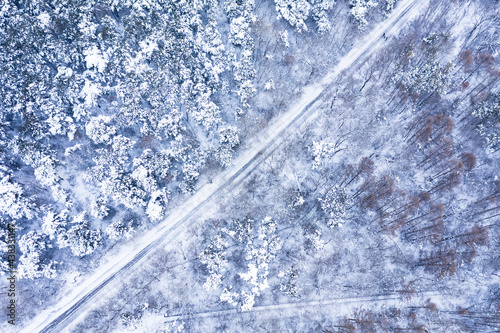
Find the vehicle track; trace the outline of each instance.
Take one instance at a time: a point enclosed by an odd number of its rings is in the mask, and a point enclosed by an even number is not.
[[[342,305],[342,312],[345,313],[357,307],[368,304],[372,309],[376,304],[385,305],[395,305],[401,301],[401,294],[397,293],[388,293],[388,294],[364,296],[311,301],[296,302],[271,305],[256,306],[247,311],[242,311],[238,309],[233,309],[209,311],[169,316],[165,316],[165,322],[182,321],[219,316],[232,315],[237,314],[244,315],[249,313],[279,311],[292,310],[289,315],[295,314],[298,311],[313,307],[319,306],[323,309],[327,306],[332,307],[336,305]],[[435,291],[429,291],[419,293],[413,296],[416,302],[409,301],[404,303],[407,305],[416,304],[424,298],[426,299],[441,295]]]
[[[319,83],[313,84],[305,88],[299,101],[286,112],[277,118],[263,131],[256,137],[248,143],[249,149],[241,152],[230,167],[214,178],[212,183],[201,186],[191,197],[178,207],[174,209],[164,221],[140,237],[135,244],[108,259],[97,271],[58,303],[54,308],[43,311],[21,330],[21,332],[60,332],[73,321],[81,317],[92,306],[89,302],[108,288],[116,287],[111,284],[126,273],[138,262],[145,257],[174,234],[178,234],[190,219],[194,216],[223,190],[237,186],[274,151],[286,140],[286,135],[296,126],[315,116],[319,111],[318,107],[330,93],[335,80],[342,71],[353,67],[360,63],[376,50],[385,40],[385,36],[391,32],[397,31],[402,24],[408,21],[414,9],[423,7],[428,1],[408,0],[401,0],[389,18],[375,27],[368,35],[361,40],[359,45],[343,56],[331,72],[324,77]]]

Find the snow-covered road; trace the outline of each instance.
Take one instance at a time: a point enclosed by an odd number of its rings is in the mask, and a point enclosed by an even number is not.
[[[119,253],[107,258],[106,262],[88,278],[78,285],[56,305],[51,309],[43,311],[31,321],[29,325],[23,328],[20,332],[60,332],[72,322],[78,322],[93,305],[91,301],[98,295],[102,295],[118,285],[119,278],[129,272],[135,264],[152,252],[162,243],[169,240],[172,235],[178,233],[186,226],[185,222],[195,215],[223,190],[235,186],[248,175],[258,166],[280,145],[294,127],[313,117],[318,110],[317,106],[323,102],[325,95],[331,92],[330,87],[342,71],[360,63],[384,44],[385,40],[382,36],[397,33],[405,23],[420,13],[420,9],[427,5],[427,0],[401,0],[389,18],[375,27],[367,36],[354,45],[353,49],[340,59],[339,63],[319,82],[304,88],[302,96],[290,109],[279,116],[264,130],[248,143],[249,149],[241,151],[231,166],[214,178],[213,182],[202,186],[185,202],[173,210],[169,216],[160,224],[140,237],[133,246],[123,247]]]

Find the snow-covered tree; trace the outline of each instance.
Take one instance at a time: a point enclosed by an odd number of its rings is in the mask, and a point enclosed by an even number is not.
[[[304,235],[310,247],[317,251],[323,249],[325,245],[325,243],[321,236],[322,234],[321,230],[316,228],[311,229],[313,230],[308,230]]]
[[[378,5],[378,1],[376,0],[350,0],[351,12],[351,14],[360,25],[365,25],[368,23],[366,17],[367,14],[370,9]]]
[[[269,266],[283,245],[277,234],[277,223],[271,217],[267,217],[258,223],[249,218],[232,220],[228,227],[222,229],[222,233],[218,233],[200,256],[200,261],[207,266],[208,276],[204,286],[206,290],[222,289],[220,296],[221,302],[226,302],[243,310],[250,310],[261,293],[269,287],[268,280]],[[244,249],[243,257],[237,256],[245,260],[246,268],[243,272],[232,271],[228,272],[233,254],[227,249],[231,241],[237,243],[240,248]],[[235,278],[234,274],[245,283],[238,286],[229,285],[229,281]]]
[[[383,4],[384,5],[384,9],[387,13],[388,12],[392,11],[397,0],[385,0]]]
[[[52,278],[56,277],[55,262],[47,260],[44,258],[46,250],[50,247],[46,240],[46,236],[35,231],[31,231],[19,238],[19,248],[22,254],[19,260],[18,267],[19,277],[33,279],[41,277]]]
[[[104,232],[110,239],[115,240],[119,240],[123,238],[127,239],[131,238],[135,230],[134,229],[136,222],[133,218],[123,218],[125,219],[120,219],[110,224],[104,231]]]
[[[277,224],[271,217],[267,217],[261,222],[257,232],[257,239],[248,241],[245,260],[246,259],[248,268],[247,272],[239,274],[242,279],[250,284],[242,288],[240,302],[240,306],[243,311],[251,310],[255,302],[255,298],[260,296],[261,292],[269,287],[267,277],[269,273],[269,264],[275,257],[277,253],[282,247],[282,242],[276,233],[277,229]]]
[[[33,217],[33,211],[32,213],[33,206],[25,195],[21,186],[13,181],[11,172],[6,168],[0,165],[0,213],[8,215],[13,219],[17,219],[25,216],[29,218]]]
[[[313,156],[313,163],[312,168],[313,170],[318,169],[320,170],[326,168],[329,164],[331,159],[334,155],[336,151],[334,144],[324,141],[318,141],[320,142],[313,141],[313,145],[310,149]]]
[[[150,194],[158,188],[160,182],[167,178],[171,174],[175,172],[175,170],[171,170],[173,155],[171,150],[163,150],[154,152],[147,148],[139,157],[134,158],[132,168],[132,172],[131,176],[146,192]]]
[[[478,131],[483,138],[485,138],[488,147],[493,150],[497,150],[500,145],[500,127],[499,123],[500,115],[500,95],[493,95],[489,100],[482,103],[479,106],[472,114],[475,116],[479,123],[477,127]]]
[[[308,19],[311,6],[309,2],[305,0],[275,0],[276,10],[278,14],[278,19],[282,18],[288,22],[292,26],[296,28],[299,32],[303,30],[307,31],[307,27],[305,21]]]
[[[318,31],[320,34],[331,30],[332,26],[328,17],[328,11],[333,8],[334,4],[335,4],[335,0],[308,0],[311,4],[311,8],[312,16],[318,27]]]
[[[151,220],[155,221],[160,219],[164,216],[165,208],[169,200],[169,192],[162,190],[158,190],[152,193],[148,204],[146,209],[146,213]]]
[[[410,92],[419,94],[433,92],[443,93],[447,91],[451,81],[451,69],[453,65],[451,62],[444,65],[434,61],[429,62],[426,62],[420,66],[411,67],[408,71],[402,74],[402,81]]]
[[[202,125],[204,129],[209,133],[215,125],[221,123],[220,114],[220,109],[211,99],[211,93],[208,88],[204,85],[200,83],[196,85],[193,89],[193,91],[196,95],[195,99],[196,105],[192,110],[192,115],[195,120]]]
[[[101,219],[108,215],[109,209],[106,205],[107,201],[106,198],[105,198],[101,196],[92,201],[90,207],[91,212],[90,210],[91,215],[99,219]]]
[[[281,280],[279,289],[287,295],[287,296],[292,297],[299,297],[299,292],[298,294],[299,289],[297,285],[296,284],[296,280],[298,277],[299,271],[296,267],[292,267],[288,269],[279,273],[278,276]]]
[[[42,230],[44,234],[48,236],[51,240],[57,237],[60,233],[64,231],[64,227],[65,227],[69,219],[69,213],[66,209],[62,211],[58,214],[47,208],[45,206],[43,210],[45,214],[42,219]]]
[[[230,41],[235,45],[244,45],[248,39],[249,23],[247,19],[242,16],[231,20],[230,25]]]
[[[95,143],[98,144],[102,143],[109,144],[112,142],[112,137],[116,134],[116,129],[111,123],[112,119],[110,116],[98,115],[100,116],[93,117],[89,120],[85,126],[87,136]]]
[[[181,123],[182,114],[177,110],[175,109],[164,115],[159,121],[158,124],[158,128],[164,133],[165,137],[170,138],[168,137],[176,138],[183,130]]]
[[[252,235],[254,229],[255,221],[251,219],[246,218],[244,219],[236,219],[231,222],[230,227],[226,229],[226,228],[222,229],[223,231],[238,242],[241,243],[246,243]]]
[[[340,227],[346,223],[347,216],[347,209],[352,203],[352,201],[346,192],[344,188],[342,188],[335,186],[322,198],[318,199],[321,205],[323,212],[327,215],[328,219],[328,224],[331,228],[336,227]]]
[[[85,213],[81,213],[73,219],[68,230],[60,234],[59,235],[57,241],[60,248],[69,247],[74,255],[78,256],[82,256],[90,254],[97,248],[101,240],[101,232],[98,230],[90,230],[88,221],[85,218]]]
[[[222,285],[222,281],[223,275],[226,270],[227,265],[227,261],[225,257],[226,253],[225,250],[228,244],[221,235],[216,235],[211,242],[203,251],[200,255],[200,262],[207,266],[208,276],[203,286],[207,290],[213,290],[218,289]]]
[[[56,185],[61,179],[56,170],[57,161],[50,156],[44,156],[38,160],[35,167],[34,174],[36,178],[42,186],[50,187]]]
[[[186,193],[190,192],[194,190],[195,183],[199,176],[201,170],[205,165],[208,155],[205,151],[201,150],[195,150],[191,157],[182,165],[182,170],[183,178],[181,183],[179,186],[182,191]]]
[[[219,130],[219,143],[220,145],[217,152],[217,158],[219,162],[220,162],[222,166],[228,166],[232,160],[233,150],[239,143],[238,129],[235,127],[227,127]]]

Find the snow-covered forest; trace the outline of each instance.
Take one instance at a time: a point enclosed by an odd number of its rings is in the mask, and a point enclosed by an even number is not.
[[[33,1],[2,1],[0,7],[0,243],[2,278],[0,302],[9,305],[10,245],[15,243],[16,325],[5,315],[0,326],[6,332],[264,332],[494,332],[500,330],[500,94],[499,90],[500,8],[497,1],[341,0],[287,0]],[[9,238],[15,225],[15,242]]]

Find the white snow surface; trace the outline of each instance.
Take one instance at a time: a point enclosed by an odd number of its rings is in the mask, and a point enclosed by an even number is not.
[[[99,289],[96,295],[110,290],[106,288],[117,288],[120,284],[115,282],[112,287],[108,280],[115,275],[152,243],[161,244],[173,230],[185,227],[183,223],[191,213],[199,210],[210,198],[229,185],[237,184],[267,157],[264,151],[271,151],[285,139],[282,135],[290,125],[303,116],[312,117],[315,112],[314,105],[321,93],[325,91],[344,70],[376,51],[384,41],[382,34],[388,35],[398,32],[403,25],[420,13],[420,9],[427,5],[428,1],[408,0],[402,0],[398,4],[389,18],[385,21],[379,24],[349,52],[341,58],[338,64],[319,82],[304,88],[302,96],[289,110],[279,116],[264,130],[256,137],[247,144],[250,148],[241,153],[225,171],[220,174],[210,183],[203,184],[190,198],[171,212],[164,221],[137,239],[135,243],[122,248],[118,254],[109,257],[92,275],[85,279],[81,284],[76,286],[51,309],[44,310],[19,332],[29,333],[47,331],[65,332],[69,329],[67,325],[76,323],[84,318],[86,311],[91,309],[92,305],[86,300],[75,309],[72,309],[79,301],[94,290]],[[72,308],[71,314],[66,316],[56,325],[50,324]],[[94,58],[89,58],[91,65],[102,65],[100,61],[96,63]],[[87,93],[87,102],[92,100]],[[147,251],[142,257],[146,256],[151,251]],[[103,285],[107,286],[100,289]]]
[[[249,310],[241,312],[239,309],[219,310],[196,313],[191,313],[188,315],[179,315],[169,316],[164,318],[164,322],[172,322],[198,318],[204,318],[220,316],[226,316],[232,314],[237,314],[261,312],[271,313],[278,312],[280,317],[295,316],[302,310],[317,307],[323,311],[327,308],[337,316],[348,315],[351,311],[364,305],[369,305],[371,309],[390,306],[397,306],[404,302],[407,305],[412,305],[416,306],[421,304],[422,300],[431,299],[434,301],[439,299],[440,294],[436,291],[420,292],[419,296],[409,301],[403,302],[399,293],[391,293],[384,295],[363,296],[348,298],[338,298],[332,299],[285,303],[273,305],[268,305],[256,306]]]

